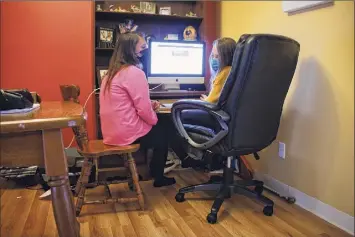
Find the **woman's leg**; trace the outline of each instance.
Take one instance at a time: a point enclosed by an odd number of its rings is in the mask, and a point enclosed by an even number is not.
[[[159,118],[157,125],[153,126],[150,132],[146,135],[140,139],[142,147],[149,148],[153,148],[153,157],[150,164],[151,173],[155,181],[153,185],[156,187],[171,185],[175,183],[175,178],[168,178],[164,176],[164,172],[165,164],[167,159],[169,142],[168,130],[164,127],[165,123]]]

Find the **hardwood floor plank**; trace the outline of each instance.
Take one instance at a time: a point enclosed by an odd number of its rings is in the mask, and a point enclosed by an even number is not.
[[[43,237],[57,237],[59,236],[57,230],[57,228],[55,222],[53,210],[52,205],[51,206],[49,209],[47,217],[47,221],[46,223],[44,232]]]
[[[11,196],[11,204],[9,203],[6,205],[14,205],[15,207],[10,215],[3,215],[3,212],[1,213],[2,215],[1,221],[8,219],[4,224],[2,222],[1,231],[1,236],[21,237],[26,221],[28,217],[36,194],[36,190],[21,189],[19,193],[13,192]]]
[[[133,203],[127,204],[85,205],[78,219],[81,226],[80,236],[85,237],[147,237],[151,236],[158,237],[227,237],[231,236],[282,237],[308,237],[312,236],[331,237],[346,237],[350,235],[298,206],[289,204],[280,199],[265,192],[275,203],[274,214],[271,218],[263,215],[263,205],[256,200],[252,200],[240,195],[234,195],[229,199],[225,200],[218,214],[218,222],[214,225],[207,223],[206,218],[211,209],[215,192],[199,192],[186,194],[186,201],[181,203],[175,202],[175,196],[179,188],[193,184],[206,182],[209,178],[206,174],[190,170],[170,173],[176,178],[177,184],[169,187],[159,188],[154,188],[151,181],[140,182],[144,193],[146,206],[144,211],[139,210],[139,204]],[[1,237],[15,237],[19,236],[42,237],[54,237],[58,236],[55,224],[51,201],[38,199],[42,191],[23,189],[6,189],[1,186]],[[134,195],[128,188],[126,184],[110,185],[112,196],[127,197]],[[94,189],[88,189],[88,195],[95,199],[104,198],[104,190],[101,186]]]
[[[80,226],[81,227],[80,232],[80,236],[83,237],[91,237],[90,228],[89,222],[83,222],[85,223],[81,223]],[[125,236],[123,235],[114,235],[117,236]]]
[[[163,221],[163,225],[167,228],[166,229],[167,236],[174,236],[179,237],[190,236],[194,236],[192,235],[187,235],[183,233],[183,232],[178,226],[174,220],[175,219],[168,219]],[[184,220],[180,220],[178,221],[182,221]]]
[[[4,225],[5,227],[10,220],[9,216],[9,213],[13,213],[16,207],[16,204],[20,202],[20,200],[16,198],[21,196],[21,189],[8,189],[10,190],[5,190],[2,196],[1,197],[1,213],[0,211],[1,221],[0,223],[1,227],[1,234],[3,234],[4,229],[5,231]]]
[[[162,236],[159,232],[155,226],[148,213],[142,212],[129,212],[128,215],[131,221],[137,236],[142,237],[162,237]]]
[[[44,227],[47,221],[47,215],[51,206],[51,202],[49,200],[43,201],[45,200],[40,200],[39,197],[44,192],[42,191],[36,191],[36,192],[30,211],[29,215],[25,223],[24,229],[22,235],[23,237],[34,236],[42,236],[44,232],[44,230],[43,225]]]

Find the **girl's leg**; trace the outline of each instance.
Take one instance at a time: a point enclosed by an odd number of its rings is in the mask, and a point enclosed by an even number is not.
[[[175,178],[169,178],[164,176],[164,170],[167,159],[169,142],[169,138],[167,130],[164,125],[163,121],[159,119],[157,125],[153,126],[151,130],[148,134],[141,138],[142,147],[153,148],[153,157],[150,164],[151,173],[155,181],[153,185],[156,187],[171,185],[175,183]]]

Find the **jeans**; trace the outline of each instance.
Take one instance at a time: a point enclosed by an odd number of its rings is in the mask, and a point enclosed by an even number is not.
[[[144,136],[137,140],[136,143],[140,142],[140,144],[143,149],[153,148],[153,157],[150,163],[150,168],[151,174],[154,179],[158,179],[162,178],[164,174],[164,170],[167,159],[169,144],[180,159],[184,159],[187,155],[183,146],[183,140],[179,136],[172,121],[169,115],[158,114],[158,121],[156,125]]]

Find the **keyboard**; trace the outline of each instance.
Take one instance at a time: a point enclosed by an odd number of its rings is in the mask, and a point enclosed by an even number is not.
[[[0,169],[0,177],[5,178],[11,179],[16,178],[22,178],[28,176],[33,176],[37,173],[38,169],[38,167],[37,166],[23,167],[5,167],[1,166]]]
[[[150,93],[205,93],[205,91],[201,91],[185,90],[151,90]]]
[[[192,92],[188,90],[168,90],[164,92],[178,92],[176,93],[183,92]]]

